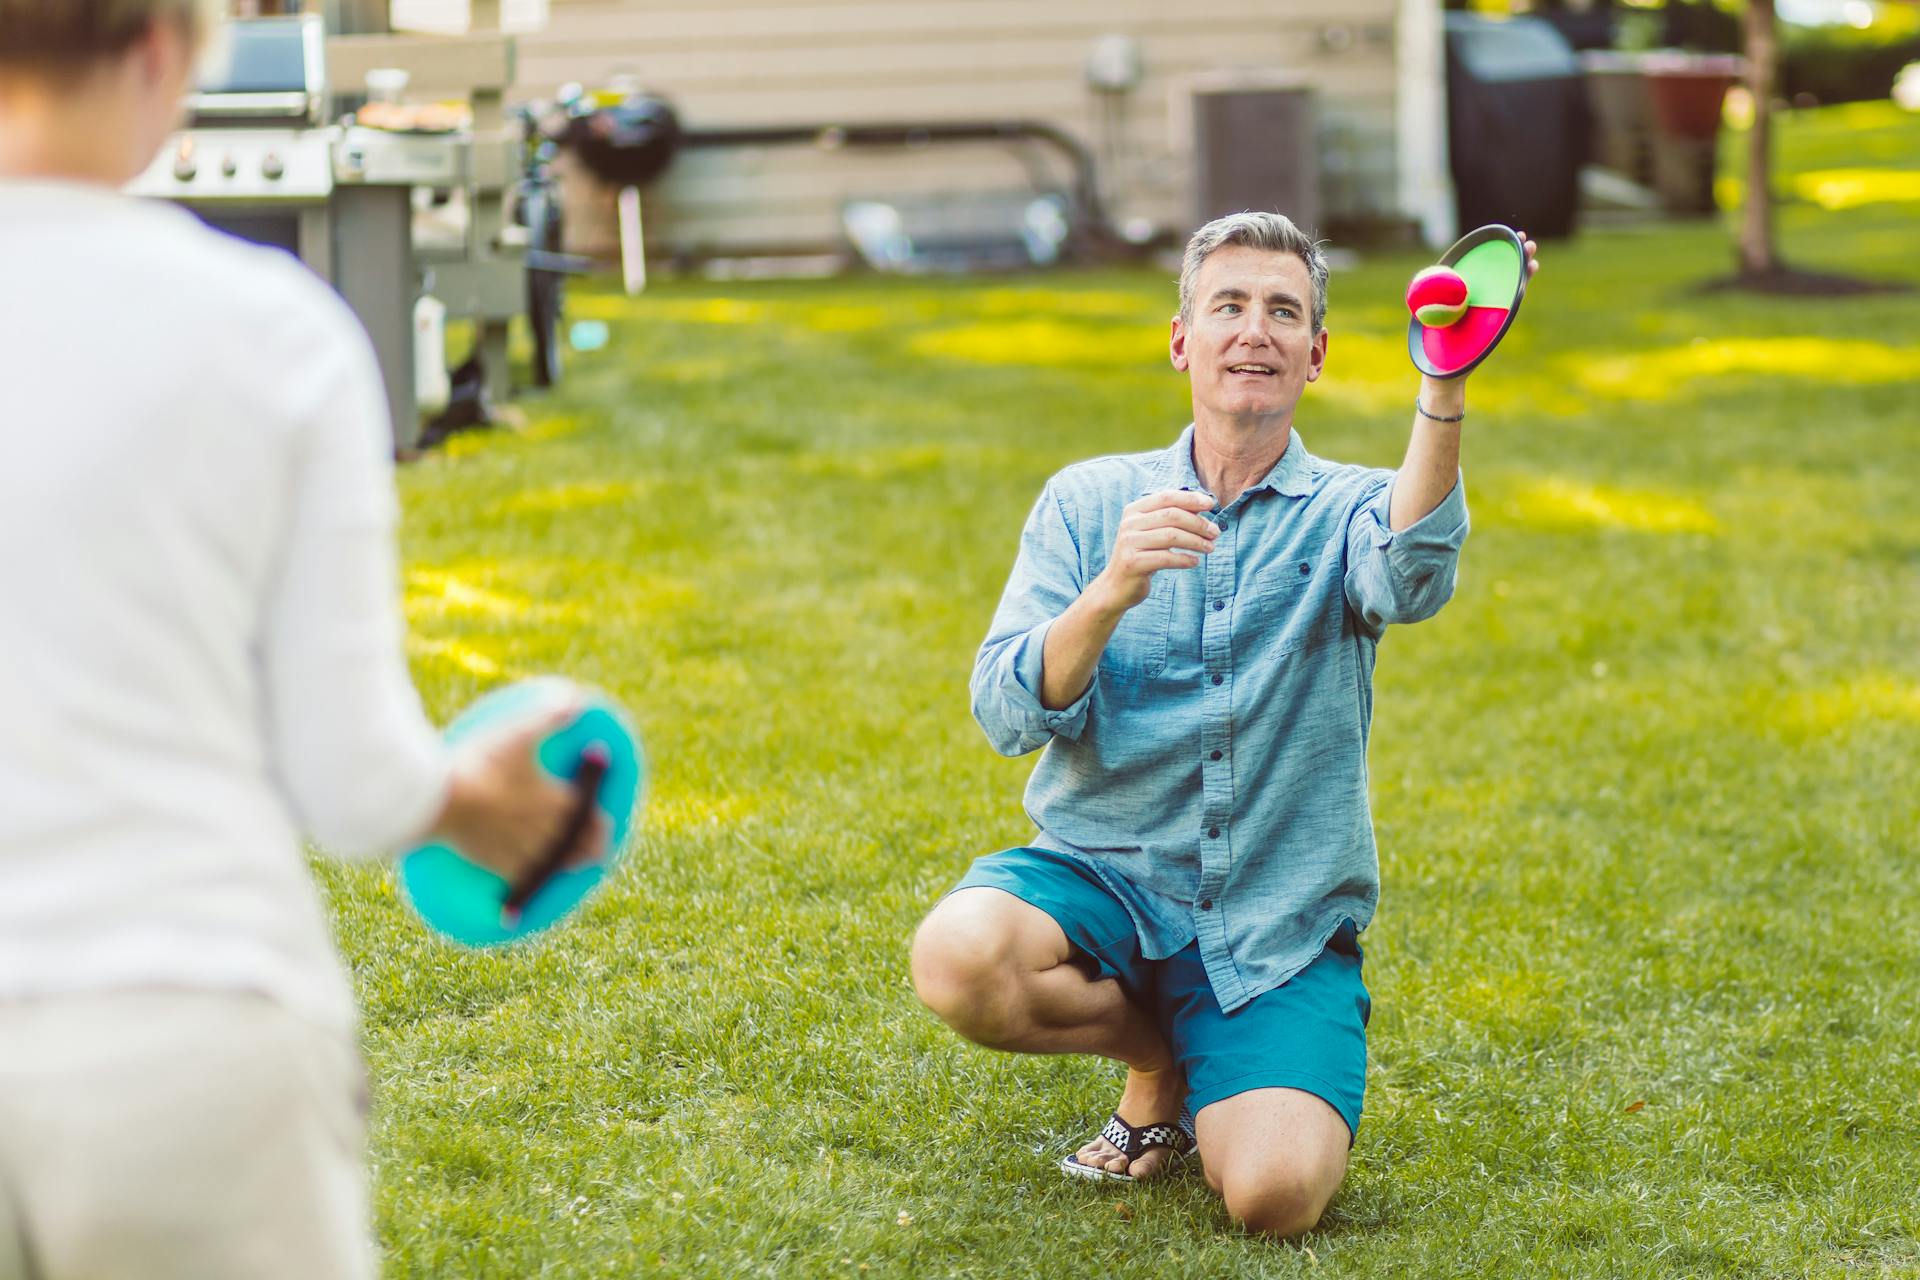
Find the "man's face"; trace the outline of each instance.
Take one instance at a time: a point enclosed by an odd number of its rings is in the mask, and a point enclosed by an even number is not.
[[[1174,367],[1189,374],[1196,418],[1207,415],[1248,422],[1290,415],[1308,383],[1319,378],[1327,354],[1327,334],[1311,332],[1312,284],[1304,260],[1296,254],[1228,244],[1206,257],[1196,278],[1190,321],[1173,320],[1170,351]]]

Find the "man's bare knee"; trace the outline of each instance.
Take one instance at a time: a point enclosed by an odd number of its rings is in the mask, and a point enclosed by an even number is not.
[[[976,1043],[995,1048],[1022,1048],[1032,1023],[1033,981],[1068,959],[1072,950],[1061,927],[1049,914],[1011,894],[995,888],[973,887],[956,890],[933,909],[915,936],[910,967],[918,997],[953,1029]]]
[[[1199,1145],[1210,1185],[1221,1195],[1229,1214],[1252,1232],[1286,1238],[1311,1230],[1319,1221],[1344,1179],[1352,1134],[1342,1116],[1324,1098],[1290,1087],[1252,1089],[1201,1109],[1198,1116]]]
[[[995,987],[1005,985],[1001,959],[995,955],[991,943],[966,932],[941,927],[941,922],[931,916],[916,934],[909,961],[915,993],[926,1007],[961,1033],[968,1034],[979,1020],[982,1006],[991,1003]]]
[[[915,990],[922,1003],[960,1034],[985,1045],[996,1045],[1011,1032],[1023,972],[1020,920],[1005,905],[1025,906],[993,890],[984,891],[984,897],[964,889],[944,900],[923,922],[912,944],[910,967]]]
[[[1231,1170],[1221,1176],[1218,1186],[1229,1214],[1251,1232],[1287,1239],[1305,1233],[1317,1225],[1338,1187],[1312,1171],[1270,1163],[1263,1168],[1247,1172]]]

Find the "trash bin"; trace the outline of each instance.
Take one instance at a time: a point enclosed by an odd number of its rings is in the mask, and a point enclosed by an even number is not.
[[[1578,177],[1588,144],[1589,112],[1579,61],[1563,36],[1552,25],[1535,18],[1492,19],[1461,11],[1445,14],[1451,167],[1460,226],[1464,229],[1498,221],[1541,237],[1566,236],[1574,231],[1578,209]]]
[[[1744,72],[1744,60],[1734,55],[1691,53],[1673,50],[1630,52],[1593,50],[1581,55],[1596,123],[1594,150],[1598,163],[1656,190],[1669,213],[1711,215],[1716,209],[1713,189],[1717,141],[1725,92]]]
[[[1725,93],[1744,73],[1744,60],[1737,56],[1667,52],[1646,54],[1645,66],[1655,122],[1654,184],[1671,212],[1709,216],[1717,212],[1714,192],[1717,146]]]
[[[1587,83],[1593,123],[1591,154],[1593,162],[1649,188],[1653,186],[1653,111],[1651,97],[1639,55],[1615,50],[1590,50],[1579,55]]]

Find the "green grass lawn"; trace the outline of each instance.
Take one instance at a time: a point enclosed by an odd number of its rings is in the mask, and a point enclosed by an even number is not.
[[[1082,456],[1163,445],[1187,422],[1184,384],[1163,357],[1172,281],[1148,270],[969,281],[663,286],[634,301],[603,292],[577,298],[574,315],[611,321],[613,345],[575,362],[563,392],[531,405],[527,432],[469,438],[403,472],[409,607],[420,687],[441,718],[503,678],[558,670],[607,687],[634,709],[657,766],[644,830],[608,892],[548,943],[503,955],[462,953],[426,937],[378,867],[322,868],[367,1016],[379,1227],[392,1277],[669,1276],[1858,1276],[1920,1272],[1920,319],[1920,295],[1825,301],[1694,293],[1732,264],[1725,228],[1709,223],[1612,231],[1550,246],[1516,332],[1473,384],[1465,461],[1474,525],[1451,606],[1382,645],[1371,766],[1385,889],[1365,968],[1375,1001],[1367,1110],[1348,1183],[1320,1230],[1293,1246],[1238,1233],[1196,1175],[1138,1189],[1067,1184],[1053,1165],[1106,1117],[1120,1079],[1111,1063],[1002,1056],[962,1044],[917,1007],[905,971],[911,928],[973,856],[1026,838],[1020,790],[1032,762],[996,758],[968,716],[966,681],[1032,498],[1051,471]],[[1335,274],[1329,373],[1302,405],[1300,432],[1323,456],[1393,466],[1406,444],[1413,391],[1398,293],[1417,259],[1400,255]],[[1835,210],[1798,197],[1782,214],[1784,249],[1800,265],[1920,282],[1920,197],[1898,188]],[[1792,173],[1920,163],[1920,124],[1879,108],[1789,120],[1782,148]]]

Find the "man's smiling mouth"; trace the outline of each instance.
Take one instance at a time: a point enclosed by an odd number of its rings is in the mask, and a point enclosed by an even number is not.
[[[1276,371],[1272,366],[1258,363],[1241,363],[1229,366],[1228,373],[1246,376],[1273,376]]]

